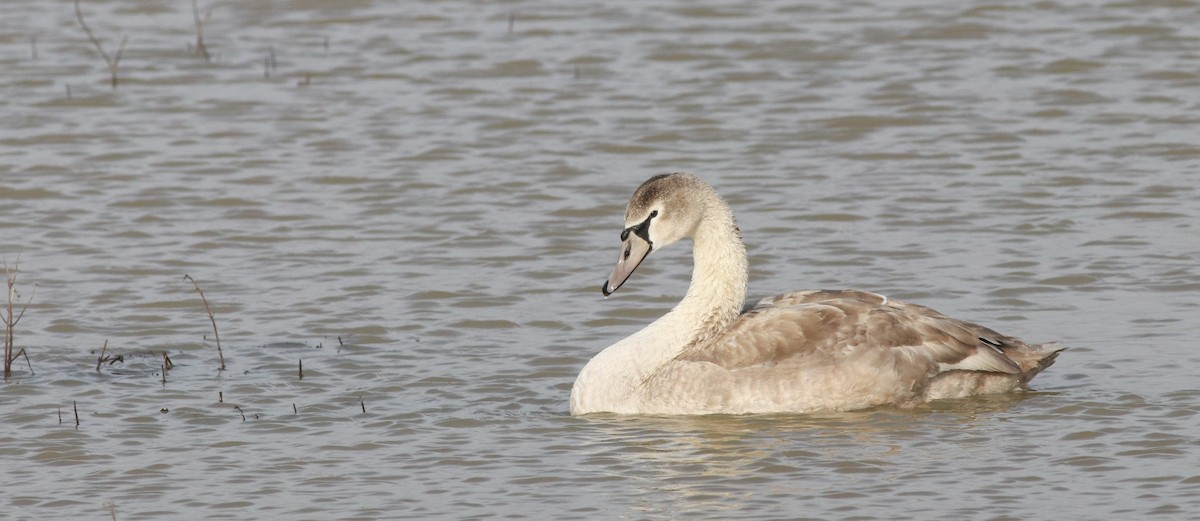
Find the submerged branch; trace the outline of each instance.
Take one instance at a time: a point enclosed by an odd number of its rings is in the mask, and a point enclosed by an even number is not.
[[[85,21],[80,6],[80,0],[74,0],[74,7],[77,20],[89,39],[106,63],[109,69],[111,77],[111,86],[114,90],[118,84],[118,74],[119,64],[128,39],[128,34],[123,37],[115,56],[111,56],[107,53],[99,40]]]
[[[220,370],[222,371],[226,370],[226,368],[216,323],[214,315],[201,288],[195,280],[187,274],[185,274],[184,279],[192,282],[196,291],[200,294],[207,313],[212,325],[219,355],[220,365]]]
[[[211,56],[204,41],[204,27],[211,18],[213,12],[220,4],[215,4],[209,7],[206,11],[205,16],[201,18],[197,0],[192,0],[192,7],[193,17],[196,29],[196,50],[204,59],[206,63],[211,63]]]
[[[11,364],[19,357],[24,357],[31,374],[34,374],[30,361],[26,352],[22,349],[14,354],[15,345],[14,340],[14,329],[24,315],[36,294],[36,284],[29,298],[14,318],[14,300],[20,299],[15,287],[18,276],[20,258],[19,255],[10,271],[6,260],[3,261],[7,287],[5,312],[2,317],[5,326],[3,364],[3,371],[5,380],[11,376]]]

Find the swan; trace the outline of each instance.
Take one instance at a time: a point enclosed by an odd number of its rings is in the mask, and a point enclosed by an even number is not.
[[[933,400],[1023,390],[1031,378],[1051,365],[1065,348],[1049,345],[1032,345],[981,326],[945,316],[929,308],[862,291],[838,290],[798,291],[765,298],[751,308],[743,309],[748,277],[747,254],[730,208],[714,189],[694,175],[677,173],[654,176],[639,186],[628,203],[617,264],[601,290],[606,297],[621,287],[649,253],[686,238],[692,239],[694,265],[689,290],[677,306],[647,326],[601,351],[582,368],[570,392],[571,415],[598,413],[661,415],[790,413],[854,410],[887,405],[909,407]]]

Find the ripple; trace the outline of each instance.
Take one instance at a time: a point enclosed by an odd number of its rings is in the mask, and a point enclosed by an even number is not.
[[[205,31],[213,63],[187,52],[193,29],[187,5],[118,0],[85,8],[105,46],[131,35],[117,90],[63,4],[17,0],[0,23],[5,117],[0,124],[0,257],[22,259],[16,293],[36,296],[13,336],[34,370],[17,362],[0,395],[0,436],[11,518],[111,518],[128,519],[205,518],[595,518],[823,518],[1121,518],[1200,511],[1191,461],[1200,408],[1193,375],[1197,272],[1194,227],[1195,116],[1190,115],[1200,56],[1187,4],[1118,2],[1087,10],[1052,3],[936,6],[910,2],[653,6],[632,2],[491,5],[453,0],[397,6],[371,1],[220,4]],[[705,176],[729,198],[751,253],[753,296],[812,287],[858,287],[929,305],[1031,339],[1061,338],[1072,349],[1036,381],[1036,392],[841,415],[685,418],[569,417],[565,405],[574,376],[593,354],[671,309],[685,291],[690,269],[687,245],[662,249],[624,292],[605,301],[594,288],[610,265],[626,197],[648,174],[682,170]],[[182,273],[200,278],[214,307],[228,368],[218,371],[209,321]],[[103,342],[124,361],[95,368]],[[176,364],[163,379],[162,352]]]

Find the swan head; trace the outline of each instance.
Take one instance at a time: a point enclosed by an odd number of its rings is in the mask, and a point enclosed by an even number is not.
[[[651,252],[693,235],[704,215],[710,199],[715,192],[704,182],[688,174],[677,173],[653,176],[638,187],[628,203],[625,216],[625,226],[620,235],[622,243],[617,262],[610,276],[602,286],[602,293],[607,296],[616,291]]]

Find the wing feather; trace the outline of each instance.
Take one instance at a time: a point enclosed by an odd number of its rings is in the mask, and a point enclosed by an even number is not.
[[[949,318],[929,308],[894,300],[869,292],[842,290],[797,292],[770,297],[742,314],[722,334],[682,355],[680,361],[708,362],[731,371],[742,369],[796,364],[807,367],[836,364],[871,351],[884,351],[895,360],[897,372],[934,374],[954,370],[1018,374],[1022,368],[1003,352],[1007,346],[1025,345],[1020,341],[975,324]]]

